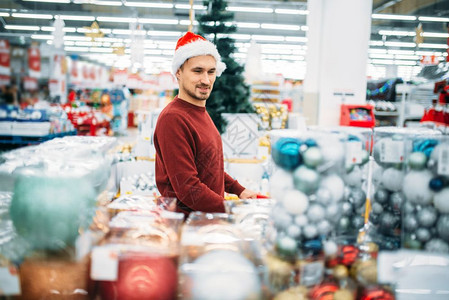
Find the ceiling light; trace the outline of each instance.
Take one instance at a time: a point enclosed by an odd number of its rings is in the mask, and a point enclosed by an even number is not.
[[[304,15],[308,15],[309,11],[305,10],[287,9],[275,9],[275,13],[282,14],[291,14]]]
[[[261,26],[262,29],[267,29],[284,30],[293,30],[295,31],[300,30],[301,27],[297,25],[292,25],[278,24],[274,24],[262,23]]]
[[[252,39],[260,41],[284,41],[285,39],[285,37],[283,36],[278,36],[260,35],[252,35]]]
[[[48,31],[52,32],[56,29],[54,27],[48,26],[41,26],[41,31]],[[76,28],[72,27],[63,27],[63,31],[66,32],[76,32]]]
[[[122,2],[120,1],[103,1],[93,0],[95,1],[90,1],[91,4],[107,6],[121,6],[122,4]]]
[[[8,17],[11,15],[9,13],[1,12],[0,13],[0,17]]]
[[[132,31],[128,29],[113,29],[112,32],[113,34],[122,35],[131,35],[132,33]],[[137,30],[133,32],[138,35],[146,35],[146,31],[142,30]]]
[[[396,50],[392,49],[394,50],[388,50],[388,53],[391,54],[408,55],[415,55],[415,51],[413,50]]]
[[[273,9],[269,8],[265,8],[247,7],[227,7],[226,10],[228,11],[239,12],[243,12],[260,13],[273,13]]]
[[[89,50],[89,48],[85,47],[64,47],[65,52],[66,51],[73,52],[88,52]]]
[[[370,49],[369,48],[368,53],[387,53],[387,50],[385,49]]]
[[[304,31],[308,31],[309,29],[309,27],[307,26],[301,26],[301,30]]]
[[[64,38],[64,40],[79,41],[90,41],[93,40],[89,37],[81,36],[65,35]]]
[[[10,30],[18,30],[35,31],[39,31],[39,26],[35,26],[17,25],[5,25],[5,29]]]
[[[424,32],[423,35],[424,37],[428,37],[443,38],[449,38],[449,33],[442,33],[428,32]]]
[[[416,45],[415,43],[399,42],[384,42],[385,46],[390,47],[415,47]]]
[[[190,20],[180,20],[179,23],[181,25],[189,26],[190,24]],[[199,24],[198,21],[194,20],[193,23],[193,25],[197,25]]]
[[[397,65],[413,66],[417,64],[417,62],[415,61],[399,60],[395,60],[394,64]]]
[[[249,40],[251,39],[251,35],[247,34],[231,34],[227,35],[229,38],[237,40]],[[226,35],[218,35],[221,37],[226,37]]]
[[[22,1],[31,2],[37,2],[54,3],[66,3],[66,4],[70,3],[70,0],[24,0]]]
[[[144,50],[144,54],[157,55],[162,55],[162,50],[147,49],[149,50]]]
[[[113,49],[111,48],[107,48],[95,47],[91,47],[89,50],[89,52],[100,53],[112,53],[113,51]]]
[[[176,4],[175,7],[177,9],[185,9],[190,10],[190,7],[192,7],[188,4]],[[204,10],[208,7],[206,7],[202,5],[193,5],[193,9],[196,10]]]
[[[167,9],[173,8],[173,4],[167,3],[156,3],[138,2],[125,2],[125,6],[134,7],[138,7],[157,8],[169,8]]]
[[[420,46],[418,47],[423,48],[430,48],[443,49],[447,49],[449,46],[445,44],[434,44],[426,43],[422,43],[418,45]]]
[[[379,30],[378,34],[382,35],[386,35],[391,36],[391,35],[396,36],[414,36],[417,34],[414,32],[404,31],[386,30]]]
[[[93,16],[87,16],[69,15],[61,15],[59,16],[62,20],[66,20],[83,21],[95,21],[95,17]]]
[[[441,17],[431,17],[421,16],[417,19],[420,21],[438,22],[449,22],[449,18]]]
[[[30,14],[18,13],[14,13],[13,12],[12,17],[19,18],[24,18],[41,19],[53,19],[53,16],[49,14]]]
[[[420,59],[420,56],[414,55],[395,55],[395,59],[408,60],[416,60]]]
[[[384,42],[382,41],[370,41],[369,44],[371,46],[383,46],[384,44]]]
[[[139,18],[138,21],[139,23],[148,24],[157,24],[172,25],[176,25],[179,23],[177,19],[162,19],[144,18]]]
[[[53,36],[51,35],[44,35],[38,34],[35,34],[31,35],[32,40],[33,39],[44,40],[49,40],[53,39]]]
[[[112,17],[100,16],[95,19],[100,22],[109,22],[126,23],[134,23],[138,20],[135,18],[115,17]]]
[[[171,36],[178,37],[182,34],[180,32],[174,31],[157,31],[151,30],[147,32],[147,35],[152,36]]]
[[[97,32],[101,32],[105,34],[110,34],[112,33],[112,29],[104,28],[100,28],[99,30],[95,30],[89,29],[82,27],[78,28],[77,27],[77,32],[80,33],[86,33]]]
[[[372,18],[375,19],[379,19],[398,20],[403,20],[410,21],[414,21],[418,18],[415,16],[405,15],[387,14],[372,14]]]
[[[237,22],[236,25],[238,28],[260,28],[260,24],[258,23],[239,22]]]
[[[370,56],[368,57],[372,58],[376,58],[380,59],[378,58],[385,59],[393,59],[394,57],[393,55],[389,54],[373,53],[368,55]]]
[[[307,42],[307,37],[302,37],[290,36],[286,36],[285,39],[285,41],[290,42]]]

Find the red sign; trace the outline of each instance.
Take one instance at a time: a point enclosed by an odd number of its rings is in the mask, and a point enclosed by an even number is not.
[[[28,77],[24,77],[23,80],[23,85],[25,90],[30,91],[34,91],[38,89],[38,80],[36,78]]]
[[[10,75],[10,45],[8,40],[0,40],[0,74],[6,75]]]
[[[70,72],[72,79],[78,79],[78,62],[75,58],[75,60],[72,60],[71,70]]]
[[[430,55],[432,56],[422,56],[420,62],[424,65],[434,65],[438,64],[439,61],[435,55]]]
[[[0,86],[9,85],[10,83],[10,76],[8,75],[0,75]]]
[[[33,47],[33,46],[28,49],[28,57],[29,75],[32,77],[38,77],[40,76],[41,66],[41,60],[40,51],[37,47]]]

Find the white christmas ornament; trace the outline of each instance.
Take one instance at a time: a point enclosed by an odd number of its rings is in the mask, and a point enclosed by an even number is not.
[[[308,197],[303,193],[297,190],[290,190],[288,191],[287,191],[282,199],[282,203],[284,207],[287,212],[294,215],[298,215],[303,214],[306,210],[308,206],[309,202]]]
[[[402,171],[395,168],[388,168],[383,172],[382,177],[382,183],[385,188],[390,191],[395,192],[400,191],[402,187],[404,176]]]
[[[322,188],[324,188],[330,191],[332,195],[332,200],[333,202],[337,202],[339,201],[343,198],[345,190],[345,186],[343,181],[339,176],[335,174],[331,174],[322,178],[320,186]]]
[[[296,225],[299,225],[297,226],[303,227],[307,225],[309,221],[308,220],[307,216],[302,214],[303,215],[296,216],[294,221]]]
[[[432,173],[426,169],[422,171],[412,171],[408,173],[405,177],[403,181],[403,192],[407,200],[411,202],[416,204],[427,205],[431,203],[433,196],[433,192],[429,188],[429,182],[432,178]]]
[[[323,243],[323,248],[325,256],[329,257],[337,254],[338,248],[337,244],[333,241],[326,241],[324,242]]]
[[[378,187],[382,185],[382,176],[384,171],[385,170],[376,163],[373,164],[372,181],[374,185],[374,186]]]
[[[210,299],[212,294],[214,299],[247,299],[258,298],[261,289],[257,271],[253,264],[242,255],[236,252],[228,250],[216,250],[207,253],[200,257],[193,263],[195,271],[192,276],[192,295],[194,299]]]
[[[286,191],[294,189],[294,186],[292,174],[282,169],[277,169],[274,173],[270,178],[270,196],[274,199],[282,199]]]
[[[445,188],[439,192],[435,194],[434,199],[434,205],[437,210],[441,213],[445,214],[449,214],[449,188]]]
[[[316,226],[311,224],[309,224],[304,227],[303,232],[304,236],[308,239],[311,239],[317,236],[318,235],[318,231]]]
[[[314,223],[318,223],[320,221],[324,219],[325,215],[325,211],[324,207],[319,204],[312,204],[309,208],[307,212],[307,216],[310,222]]]

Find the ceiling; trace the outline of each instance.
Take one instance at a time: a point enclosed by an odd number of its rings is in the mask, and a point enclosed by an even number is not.
[[[4,0],[0,0],[0,38],[8,38],[13,46],[28,45],[32,42],[51,43],[53,26],[56,16],[61,15],[65,24],[65,51],[71,55],[78,55],[90,60],[96,60],[103,64],[110,65],[114,63],[121,67],[129,66],[131,42],[130,22],[138,18],[143,36],[136,41],[144,41],[144,64],[148,73],[169,69],[169,61],[173,52],[174,44],[181,33],[188,30],[189,22],[189,0],[183,0]],[[449,0],[373,0],[373,14],[371,34],[370,61],[372,65],[385,65],[392,64],[418,66],[422,55],[436,54],[441,61],[445,59],[447,43],[449,36],[447,26],[449,22]],[[228,9],[235,13],[234,20],[238,28],[234,36],[239,52],[235,54],[237,59],[245,61],[251,39],[262,45],[262,58],[266,61],[266,65],[279,66],[280,62],[297,63],[299,68],[305,64],[304,57],[307,48],[306,35],[307,1],[228,0]],[[93,41],[85,33],[96,20],[104,36]],[[424,43],[417,48],[414,42],[416,28],[421,22],[424,33]],[[194,0],[195,15],[203,13],[207,10],[202,5],[202,1]],[[409,20],[385,19],[385,15],[408,16]],[[125,55],[117,57],[112,53],[125,46]],[[442,18],[435,21],[428,21],[422,16]],[[305,74],[300,72],[288,77],[302,78]]]

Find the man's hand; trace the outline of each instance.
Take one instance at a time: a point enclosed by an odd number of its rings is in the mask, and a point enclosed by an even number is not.
[[[239,196],[240,199],[256,199],[258,193],[255,192],[247,189],[246,189],[244,190],[243,190],[241,194]]]

